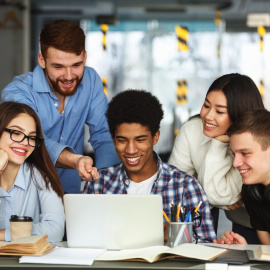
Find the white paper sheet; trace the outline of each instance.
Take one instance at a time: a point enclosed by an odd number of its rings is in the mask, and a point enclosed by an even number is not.
[[[84,265],[92,265],[96,257],[103,253],[106,249],[98,249],[76,248],[67,248],[60,247],[56,248],[50,252],[42,256],[22,256],[19,260],[20,263],[26,263],[47,264],[61,264]]]

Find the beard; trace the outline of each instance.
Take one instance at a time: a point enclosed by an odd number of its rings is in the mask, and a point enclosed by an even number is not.
[[[71,96],[75,94],[82,80],[83,76],[80,78],[76,76],[75,78],[71,80],[59,79],[59,78],[54,81],[49,77],[45,67],[44,71],[46,77],[49,82],[50,86],[51,86],[53,91],[56,93],[60,94],[60,95],[65,97],[67,96]],[[69,84],[75,83],[73,87],[68,89],[62,88],[61,87],[61,83],[71,83]]]

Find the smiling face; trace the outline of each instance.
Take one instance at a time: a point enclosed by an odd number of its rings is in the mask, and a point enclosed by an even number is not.
[[[19,166],[24,163],[27,158],[28,158],[35,148],[29,145],[26,138],[21,142],[14,142],[10,137],[10,133],[4,131],[0,139],[0,149],[4,150],[8,154],[9,158],[9,163],[14,165]],[[22,132],[26,135],[36,136],[36,127],[35,120],[30,116],[28,114],[22,113],[12,120],[6,127],[13,130],[17,130]]]
[[[153,155],[153,147],[158,141],[160,132],[158,131],[153,138],[150,131],[147,127],[137,123],[124,123],[117,126],[115,134],[115,138],[113,140],[117,154],[124,166],[128,176],[131,180],[136,182],[140,182],[149,178],[156,173],[157,169],[157,162]]]
[[[79,56],[74,53],[66,52],[56,49],[52,47],[49,47],[46,55],[46,59],[43,58],[42,54],[39,54],[38,59],[40,65],[44,70],[47,78],[54,92],[62,96],[71,96],[76,92],[78,87],[82,80],[84,71],[84,67],[86,60],[86,53],[84,50]]]
[[[203,132],[206,136],[214,138],[218,136],[225,135],[227,130],[231,124],[231,120],[230,120],[227,108],[227,102],[226,98],[224,94],[221,90],[215,90],[217,91],[212,91],[206,96],[205,101],[201,109],[200,115],[203,125]]]
[[[254,140],[252,135],[247,132],[240,134],[233,134],[230,139],[231,143],[231,149],[234,153],[234,157],[233,166],[238,169],[242,177],[243,183],[248,185],[251,184],[256,184],[260,183],[266,185],[270,184],[270,146],[264,152],[261,146],[258,142]]]

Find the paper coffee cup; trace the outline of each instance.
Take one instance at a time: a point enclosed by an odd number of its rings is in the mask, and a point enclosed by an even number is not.
[[[31,236],[33,220],[32,217],[26,216],[22,216],[12,215],[10,219],[10,225],[11,235],[11,239],[14,240],[22,237]]]

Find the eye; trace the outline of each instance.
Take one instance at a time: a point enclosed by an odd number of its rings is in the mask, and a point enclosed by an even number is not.
[[[21,135],[22,133],[20,131],[14,130],[11,132],[15,135]]]
[[[203,105],[205,108],[209,108],[210,106],[204,103]]]
[[[117,142],[122,143],[123,143],[127,140],[121,139],[117,139]]]
[[[61,69],[63,67],[60,65],[54,65],[53,67],[56,69]]]
[[[224,114],[224,112],[218,111],[216,112],[219,114]]]

